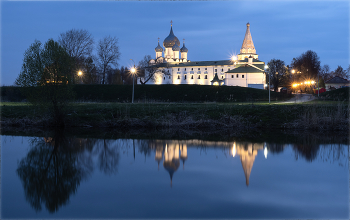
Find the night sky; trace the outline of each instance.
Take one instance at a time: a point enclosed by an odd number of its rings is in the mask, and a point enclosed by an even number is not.
[[[161,44],[168,35],[170,30],[170,21],[173,20],[173,31],[180,41],[182,48],[183,37],[188,51],[188,59],[192,61],[225,60],[229,59],[232,54],[238,54],[243,42],[247,24],[249,21],[253,41],[260,60],[267,62],[274,58],[283,60],[288,66],[294,58],[309,50],[313,50],[319,55],[322,66],[328,64],[333,71],[339,65],[346,69],[349,64],[349,1],[210,1],[186,1],[160,2],[148,1],[144,2],[134,1],[117,2],[113,1],[96,2],[92,1],[67,1],[59,2],[37,1],[26,2],[12,1],[1,1],[1,85],[12,85],[20,72],[23,61],[23,54],[36,39],[44,43],[51,38],[57,40],[60,33],[73,29],[86,29],[91,33],[96,42],[107,35],[118,37],[121,56],[119,62],[119,67],[133,65],[132,58],[137,64],[146,54],[155,57],[154,49],[157,45],[158,36]]]

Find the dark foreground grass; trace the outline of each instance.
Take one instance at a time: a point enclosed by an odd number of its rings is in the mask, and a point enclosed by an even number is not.
[[[220,129],[233,128],[246,129],[257,128],[268,129],[272,128],[283,129],[338,130],[349,130],[349,112],[348,103],[340,102],[336,102],[336,104],[325,104],[319,105],[315,104],[295,105],[270,105],[262,104],[258,105],[249,103],[240,104],[218,103],[137,103],[133,104],[127,103],[77,103],[73,104],[67,113],[65,120],[66,127],[86,127],[123,128],[127,129],[134,128],[174,128],[197,129]],[[29,104],[7,103],[2,103],[1,110],[1,122],[2,126],[11,126],[24,127],[28,126],[45,127],[53,126],[51,118]]]
[[[256,102],[268,100],[269,95],[267,90],[264,90],[249,88],[234,86],[219,86],[197,85],[135,85],[134,93],[135,91],[135,102],[173,102],[186,103],[221,102]],[[74,95],[76,101],[93,102],[111,102],[130,103],[132,98],[132,85],[73,85],[72,88]],[[21,88],[10,86],[0,87],[1,97],[3,101],[17,102],[25,100],[26,96],[21,92]],[[275,92],[271,92],[271,100],[284,100],[290,98],[290,95]],[[29,88],[26,92],[31,92]]]

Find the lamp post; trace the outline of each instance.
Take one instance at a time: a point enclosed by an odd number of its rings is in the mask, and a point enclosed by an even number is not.
[[[80,79],[80,85],[82,82],[81,77],[82,79],[82,74],[83,74],[81,70],[80,72],[79,70],[78,75]]]
[[[269,90],[269,105],[270,103],[270,73],[269,76],[269,88],[268,86]],[[265,65],[265,71],[267,74],[266,69],[268,69],[268,67],[269,66]]]
[[[135,63],[131,58],[130,61],[131,59],[134,63],[134,66],[131,70],[131,72],[133,76],[133,83],[132,98],[132,103],[134,103],[134,76],[136,71],[135,67]]]
[[[318,93],[317,91],[318,94],[318,98],[319,96],[319,72],[317,73],[318,79],[317,85]]]

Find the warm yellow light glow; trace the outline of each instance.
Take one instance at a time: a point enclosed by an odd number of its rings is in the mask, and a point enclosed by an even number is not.
[[[303,84],[302,82],[301,85]]]
[[[268,69],[268,67],[269,66],[265,65],[265,69]]]
[[[132,75],[133,74],[137,71],[136,70],[135,68],[131,68]]]
[[[264,155],[266,159],[267,157],[268,152],[266,146],[264,149]]]
[[[78,74],[80,76],[83,74],[82,71],[79,71]]]
[[[294,68],[292,71],[293,75],[295,72]]]
[[[237,56],[233,55],[231,58],[232,61],[236,61],[237,60]]]
[[[315,84],[315,81],[311,81],[311,84]]]
[[[298,84],[294,84],[291,86],[296,87],[298,86]]]
[[[234,142],[231,152],[233,157],[235,157],[236,153],[236,147]]]
[[[218,86],[220,84],[218,82],[214,82],[213,85]]]

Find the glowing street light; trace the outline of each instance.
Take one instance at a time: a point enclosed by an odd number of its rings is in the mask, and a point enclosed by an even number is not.
[[[136,72],[135,63],[131,58],[130,61],[131,59],[134,63],[134,66],[135,67],[131,68],[131,72],[133,76],[133,83],[132,98],[132,103],[134,103],[134,76]]]
[[[269,105],[270,103],[270,73],[269,75]],[[265,65],[264,70],[265,68],[265,72],[266,74],[266,69],[268,69],[268,65]]]
[[[79,70],[78,73],[78,75],[80,79],[80,85],[82,82],[81,83],[82,79],[81,80],[83,73],[83,72]]]

